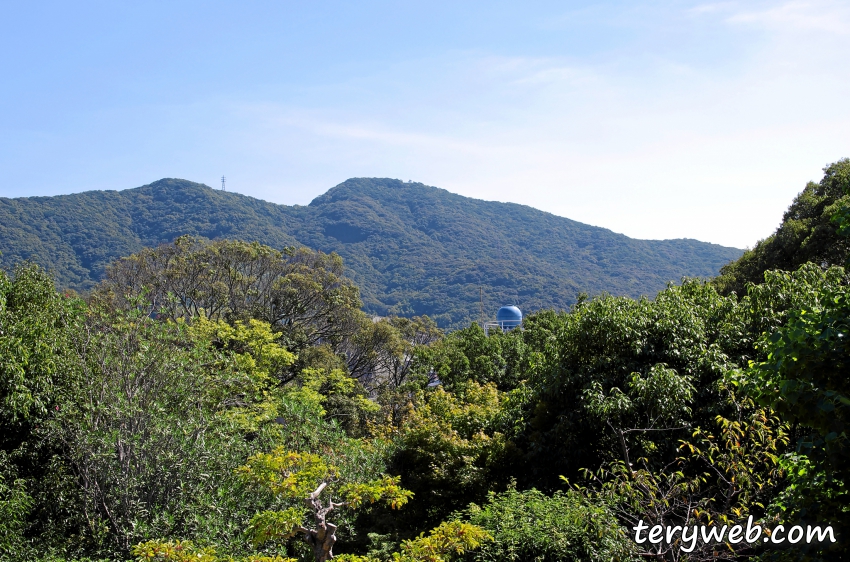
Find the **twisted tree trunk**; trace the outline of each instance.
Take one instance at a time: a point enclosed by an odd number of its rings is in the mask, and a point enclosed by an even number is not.
[[[339,504],[329,501],[327,506],[322,506],[319,496],[328,483],[324,482],[305,500],[307,505],[313,512],[316,524],[316,529],[303,529],[304,540],[313,550],[316,562],[326,562],[334,557],[332,549],[336,541],[337,526],[326,521],[328,514],[334,509],[344,504]]]

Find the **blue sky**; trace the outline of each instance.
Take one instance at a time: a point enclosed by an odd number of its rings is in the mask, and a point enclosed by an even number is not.
[[[409,178],[472,197],[521,203],[640,238],[694,238],[743,248],[774,231],[791,199],[829,163],[850,155],[850,3],[831,1],[751,2],[318,2],[171,2],[0,2],[0,168],[4,172],[0,196],[13,197],[135,187],[168,176],[218,185],[221,174],[228,176],[228,189],[279,203],[303,204],[351,176]]]

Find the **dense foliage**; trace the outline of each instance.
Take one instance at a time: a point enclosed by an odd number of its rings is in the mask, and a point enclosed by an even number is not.
[[[739,256],[741,251],[691,240],[640,241],[520,205],[469,199],[437,188],[395,180],[358,178],[341,183],[306,206],[278,205],[182,180],[164,179],[136,189],[57,196],[0,200],[0,264],[9,269],[21,259],[30,259],[55,273],[59,286],[85,292],[104,276],[107,267],[118,258],[172,241],[185,234],[212,239],[231,238],[259,242],[279,250],[300,245],[344,257],[349,275],[360,287],[365,310],[371,314],[410,316],[427,314],[442,327],[460,328],[479,318],[479,289],[483,287],[485,311],[489,316],[501,305],[515,302],[525,310],[545,308],[567,309],[580,291],[596,294],[603,291],[626,296],[655,295],[669,281],[677,281],[683,276],[713,277],[722,265]]]
[[[494,538],[466,556],[466,560],[478,562],[552,562],[564,560],[614,561],[638,560],[636,549],[626,532],[619,524],[612,511],[603,503],[594,503],[575,491],[559,492],[548,495],[534,489],[523,491],[510,489],[500,494],[491,493],[483,506],[472,504],[465,514],[471,523],[492,531]]]
[[[793,516],[806,521],[833,521],[842,537],[850,536],[850,438],[850,334],[850,289],[846,282],[832,284],[817,291],[811,302],[792,311],[781,328],[762,337],[757,346],[768,352],[765,361],[753,363],[741,381],[757,401],[771,408],[786,420],[801,427],[796,451],[785,460],[793,482],[777,502],[786,517]]]
[[[119,259],[87,300],[55,291],[53,278],[37,265],[23,264],[10,274],[0,271],[0,560],[103,560],[239,562],[421,562],[535,560],[843,560],[849,555],[848,449],[850,276],[842,266],[808,262],[791,271],[768,270],[743,293],[722,294],[713,282],[688,278],[659,292],[655,299],[582,294],[568,311],[543,310],[526,316],[521,329],[486,333],[476,324],[444,335],[428,317],[376,319],[361,311],[358,290],[343,274],[340,258],[305,249],[278,251],[262,244],[187,237]],[[775,544],[718,538],[720,531],[753,523],[773,538],[795,525],[828,526],[836,541]],[[633,540],[640,525],[711,529],[716,540]],[[828,219],[838,236],[846,235],[850,205],[840,204]]]
[[[736,292],[740,295],[745,294],[747,283],[762,283],[764,271],[773,270],[793,271],[809,261],[824,266],[844,264],[850,254],[850,240],[839,232],[841,223],[835,219],[836,215],[850,204],[850,159],[843,159],[824,169],[824,176],[819,183],[809,182],[785,213],[782,222],[774,234],[760,241],[737,260],[723,267],[715,282],[722,293]]]
[[[148,249],[119,260],[107,269],[105,279],[96,292],[97,299],[112,300],[112,307],[126,308],[132,299],[145,298],[151,313],[174,321],[202,316],[212,320],[224,319],[230,322],[254,318],[266,322],[281,334],[288,347],[296,351],[321,342],[328,342],[336,346],[357,330],[356,319],[360,303],[357,289],[343,274],[342,260],[337,256],[300,249],[288,248],[281,252],[255,242],[221,241],[210,243],[184,236],[170,244]]]

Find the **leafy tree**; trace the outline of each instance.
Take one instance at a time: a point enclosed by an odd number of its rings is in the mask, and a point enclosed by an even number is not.
[[[202,315],[212,320],[222,319],[230,323],[239,320],[258,319],[270,324],[281,334],[287,347],[294,351],[322,342],[336,345],[356,331],[360,302],[357,289],[343,274],[342,260],[337,255],[292,248],[279,251],[260,244],[229,240],[211,242],[183,235],[173,243],[142,251],[118,261],[108,268],[105,280],[98,289],[100,296],[121,308],[129,306],[132,298],[142,296],[150,303],[150,311],[175,321],[179,318],[190,320]]]
[[[713,281],[723,295],[734,292],[741,296],[746,294],[746,283],[761,283],[767,270],[794,271],[809,261],[821,266],[843,265],[850,254],[848,239],[839,233],[840,224],[832,220],[837,211],[850,203],[850,159],[842,159],[825,168],[823,177],[819,183],[809,182],[785,213],[782,222],[774,234],[758,242],[754,248],[745,252],[743,256],[720,269],[722,274]]]
[[[424,533],[414,540],[405,541],[402,545],[402,552],[393,553],[393,562],[447,562],[493,539],[487,531],[468,523],[453,521],[441,523],[426,536]],[[218,557],[213,547],[200,548],[189,541],[149,541],[137,545],[132,548],[138,562],[297,562],[292,558],[285,558],[280,556],[250,555],[238,559]],[[380,559],[366,556],[344,554],[332,557],[339,562],[384,562]]]
[[[220,394],[219,407],[225,409],[224,416],[236,421],[247,431],[256,431],[260,424],[276,418],[281,399],[285,397],[299,402],[328,420],[337,420],[350,435],[362,435],[370,415],[380,409],[378,405],[368,399],[366,389],[346,372],[343,360],[326,345],[304,349],[295,375],[285,387],[280,385],[280,379],[291,377],[287,372],[296,361],[296,356],[281,345],[279,336],[268,323],[253,318],[246,323],[237,320],[231,325],[222,320],[212,321],[202,316],[194,320],[188,331],[199,344],[209,343],[224,352],[215,365],[219,375],[211,391]]]
[[[747,392],[763,405],[771,407],[787,422],[801,427],[796,453],[787,458],[788,468],[794,475],[792,488],[780,502],[787,516],[836,525],[840,537],[850,536],[850,516],[848,486],[850,482],[850,379],[850,290],[846,283],[821,286],[813,301],[790,312],[783,326],[771,333],[766,333],[757,344],[767,358],[752,362],[740,380]],[[847,553],[847,547],[843,545],[841,552]]]
[[[207,365],[210,382],[207,388],[217,411],[221,411],[225,418],[235,421],[244,431],[257,431],[259,425],[276,417],[279,397],[275,390],[288,368],[294,363],[296,356],[280,344],[280,338],[266,322],[252,319],[245,323],[238,320],[231,325],[222,320],[212,321],[200,316],[185,330],[195,346],[202,347],[211,346],[220,352]]]
[[[724,349],[731,333],[738,333],[736,300],[718,295],[711,285],[695,280],[685,280],[681,287],[670,286],[653,300],[634,300],[603,295],[580,303],[554,325],[554,330],[541,326],[538,348],[525,354],[536,365],[529,370],[528,391],[521,413],[521,429],[515,443],[525,452],[527,467],[519,482],[552,489],[559,474],[575,477],[582,468],[597,467],[616,459],[648,457],[663,465],[675,458],[679,440],[689,434],[689,430],[727,411],[716,385],[725,372],[737,365]]]
[[[478,526],[458,521],[451,521],[442,523],[430,531],[427,537],[423,534],[416,539],[402,542],[402,553],[394,553],[393,562],[444,562],[471,551],[492,540],[490,533]]]
[[[132,552],[138,562],[297,562],[296,559],[277,555],[268,556],[264,555],[252,555],[236,558],[229,556],[218,556],[214,547],[202,547],[195,544],[191,541],[154,541],[140,543],[133,546]]]
[[[328,520],[332,513],[342,508],[356,509],[365,503],[384,501],[394,508],[402,507],[413,494],[400,486],[398,477],[384,476],[378,480],[367,482],[340,482],[338,469],[317,455],[287,451],[280,448],[269,454],[258,454],[251,456],[239,472],[244,481],[260,486],[278,497],[299,499],[305,502],[306,507],[290,507],[281,511],[264,511],[255,515],[252,519],[247,532],[256,546],[274,540],[285,540],[300,534],[312,550],[317,562],[324,562],[334,557],[332,550],[336,541],[337,525]],[[321,497],[324,491],[329,497],[325,503]],[[312,524],[305,522],[308,515],[314,520]]]
[[[482,384],[493,383],[501,390],[508,390],[516,385],[518,381],[506,373],[506,360],[502,355],[503,343],[507,340],[514,340],[518,338],[495,333],[489,338],[478,324],[472,324],[467,328],[450,333],[443,341],[437,343],[425,358],[436,376],[447,389],[452,390],[470,380]]]
[[[18,266],[11,280],[4,271],[0,271],[0,422],[3,428],[1,441],[5,450],[10,450],[23,435],[18,432],[27,430],[29,420],[42,419],[54,408],[64,385],[71,374],[69,336],[80,317],[80,302],[56,292],[52,278],[42,269],[33,264]]]
[[[11,277],[0,270],[0,559],[16,560],[34,556],[32,542],[46,544],[62,532],[58,529],[71,515],[68,510],[76,498],[68,479],[57,475],[53,468],[58,451],[55,444],[44,438],[44,428],[64,406],[67,388],[79,373],[73,351],[73,335],[81,322],[82,303],[77,299],[56,292],[52,278],[42,269],[32,264],[18,266]]]
[[[632,467],[627,440],[627,436],[632,433],[679,430],[687,427],[686,419],[690,413],[689,405],[695,389],[687,378],[680,375],[663,364],[657,364],[650,368],[645,377],[638,373],[632,373],[625,392],[614,386],[606,396],[600,383],[594,380],[585,390],[583,396],[588,414],[595,416],[606,424],[617,436],[622,454],[623,463],[628,468]]]
[[[348,368],[352,375],[371,387],[393,390],[403,386],[417,364],[418,351],[440,340],[443,335],[431,318],[425,317],[406,318],[393,316],[388,318],[374,319],[364,318],[361,328],[355,336],[350,339],[346,351]]]
[[[831,461],[836,469],[847,465],[842,453],[850,447],[847,436],[850,413],[850,390],[846,374],[850,366],[850,319],[850,292],[846,286],[829,288],[820,295],[819,302],[791,312],[785,325],[771,334],[765,334],[758,344],[766,353],[768,359],[753,364],[747,373],[747,390],[761,402],[770,406],[785,418],[801,423],[815,430],[822,440],[822,445],[827,456],[839,455]]]
[[[310,404],[327,419],[337,421],[349,436],[361,436],[365,434],[370,420],[380,410],[380,406],[368,398],[368,393],[358,381],[350,376],[343,369],[329,369],[306,368],[299,373],[292,386],[287,387],[284,391],[287,395],[296,396],[298,400]]]
[[[245,555],[247,546],[242,537],[243,522],[264,505],[265,495],[238,479],[234,469],[255,451],[279,446],[296,447],[308,453],[321,451],[344,461],[346,474],[369,475],[378,471],[384,453],[379,442],[367,450],[350,446],[337,424],[323,420],[324,388],[320,385],[309,388],[319,399],[318,404],[296,388],[281,388],[274,374],[292,363],[295,356],[283,347],[268,323],[256,320],[229,324],[200,317],[192,324],[153,320],[144,314],[144,305],[125,312],[91,309],[83,330],[72,339],[82,375],[66,391],[68,399],[45,430],[44,438],[61,445],[63,463],[75,488],[79,512],[75,525],[64,529],[84,552],[119,557],[126,556],[131,544],[157,537],[180,537],[200,545],[217,544],[229,555]],[[344,385],[355,381],[341,373],[332,380]]]
[[[34,554],[29,547],[25,534],[28,516],[33,504],[34,500],[27,492],[26,483],[23,479],[17,478],[15,467],[9,462],[8,456],[3,450],[0,454],[0,561],[15,560],[22,556]]]
[[[701,539],[685,545],[681,535],[653,544],[644,539],[636,548],[641,557],[652,557],[661,560],[734,560],[754,547],[746,543],[729,541],[725,531],[753,516],[762,525],[773,521],[764,514],[764,505],[782,486],[784,474],[778,462],[779,455],[787,441],[783,425],[760,410],[747,414],[749,404],[742,403],[737,418],[717,418],[717,434],[697,428],[689,441],[683,441],[680,450],[684,453],[666,466],[653,467],[646,458],[640,459],[632,467],[618,460],[595,471],[584,471],[593,483],[588,487],[573,486],[574,490],[586,496],[590,501],[610,506],[621,522],[628,528],[636,530],[641,522],[646,529],[660,524],[663,528],[686,527],[696,530],[695,525],[724,532],[718,540]]]
[[[513,451],[505,434],[501,431],[504,421],[502,412],[508,398],[491,384],[485,385],[470,382],[461,390],[451,393],[439,387],[431,390],[411,407],[396,434],[398,449],[391,462],[401,472],[402,482],[422,499],[411,504],[405,517],[409,518],[413,528],[428,528],[446,517],[459,506],[475,501],[482,501],[488,491],[508,483],[504,470]]]
[[[349,346],[345,351],[348,359],[347,363],[352,373],[375,400],[380,412],[370,420],[391,427],[399,428],[409,412],[412,397],[423,390],[429,382],[434,382],[430,360],[432,346],[444,336],[429,317],[402,318],[390,317],[381,319],[367,320],[359,332],[349,340]],[[377,433],[384,433],[386,429],[380,429]]]
[[[213,359],[204,346],[193,346],[184,326],[153,321],[146,316],[133,312],[116,316],[93,311],[74,340],[81,376],[68,388],[69,398],[48,426],[46,437],[61,444],[65,458],[79,487],[85,536],[96,543],[106,539],[105,547],[116,553],[128,553],[131,545],[155,529],[169,533],[185,533],[192,520],[192,494],[216,486],[211,474],[226,469],[215,439],[213,394],[209,392],[211,380],[202,367]]]
[[[502,493],[489,493],[487,503],[481,506],[473,504],[464,512],[469,522],[486,530],[493,536],[493,540],[483,544],[475,551],[464,556],[464,560],[479,562],[506,562],[515,561],[552,562],[564,560],[623,561],[638,559],[634,556],[635,550],[627,531],[623,529],[611,510],[603,503],[593,502],[576,491],[558,492],[548,496],[535,489],[520,491],[512,488]]]
[[[831,218],[831,222],[838,227],[838,234],[846,238],[850,236],[850,204],[844,204],[839,208]],[[845,191],[845,195],[850,195],[850,184],[844,186]]]

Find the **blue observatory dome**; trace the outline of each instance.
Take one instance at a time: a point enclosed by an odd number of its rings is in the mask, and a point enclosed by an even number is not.
[[[507,306],[504,306],[499,309],[496,316],[496,320],[500,327],[505,331],[512,329],[521,325],[522,323],[522,312],[516,306],[511,305]]]

